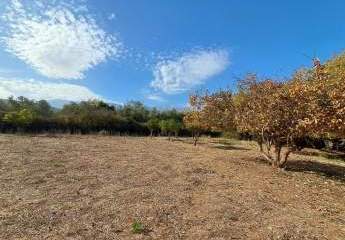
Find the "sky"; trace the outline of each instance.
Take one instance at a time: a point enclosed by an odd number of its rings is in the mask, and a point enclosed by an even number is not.
[[[260,77],[287,78],[298,68],[311,66],[312,58],[317,57],[324,61],[345,49],[345,2],[341,0],[326,1],[322,0],[288,1],[264,0],[213,0],[175,0],[171,1],[155,0],[8,0],[0,0],[0,98],[24,96],[36,100],[45,99],[51,101],[78,101],[92,99],[98,99],[113,103],[123,104],[132,100],[138,100],[149,106],[164,108],[184,108],[187,104],[189,94],[200,89],[216,90],[229,87],[235,90],[237,79],[247,73],[257,73]]]

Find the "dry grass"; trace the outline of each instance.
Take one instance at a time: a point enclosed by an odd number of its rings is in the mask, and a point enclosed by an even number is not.
[[[251,143],[233,142],[214,143],[204,140],[200,146],[194,147],[185,140],[170,142],[164,139],[82,136],[34,137],[1,135],[0,143],[0,239],[9,239],[264,239],[288,240],[293,239],[324,239],[345,240],[345,167],[340,164],[334,166],[320,158],[309,156],[294,155],[287,171],[276,171],[260,160]],[[132,229],[135,222],[143,225],[144,229],[138,234],[134,234]]]

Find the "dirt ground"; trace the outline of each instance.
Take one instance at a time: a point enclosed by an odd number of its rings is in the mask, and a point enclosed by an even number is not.
[[[195,147],[181,140],[170,142],[162,138],[106,137],[101,136],[22,136],[0,135],[0,239],[181,239],[272,239],[276,240],[305,239],[345,240],[345,162],[328,161],[314,156],[293,155],[286,171],[274,170],[258,157],[258,153],[252,144],[241,142],[221,144],[208,143]],[[131,227],[134,222],[140,223],[145,227],[140,234],[134,234]]]

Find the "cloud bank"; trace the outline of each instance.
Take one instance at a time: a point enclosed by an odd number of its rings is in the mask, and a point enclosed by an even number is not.
[[[0,78],[0,99],[5,99],[11,96],[16,97],[22,96],[26,97],[30,99],[39,100],[58,100],[73,101],[77,102],[92,99],[96,99],[103,100],[101,96],[97,95],[87,88],[83,86],[73,84],[44,82],[31,79],[29,80],[8,79]]]
[[[182,92],[204,83],[209,79],[219,74],[225,70],[230,63],[228,51],[224,50],[201,50],[183,54],[181,57],[171,60],[163,60],[158,62],[155,66],[153,70],[154,79],[151,83],[151,85],[154,89],[162,91],[168,94],[174,94]]]
[[[2,20],[6,26],[6,34],[1,39],[5,46],[7,51],[23,61],[44,76],[54,79],[80,79],[84,78],[84,73],[99,64],[106,61],[110,58],[116,58],[121,55],[122,45],[120,41],[114,36],[109,34],[98,26],[95,19],[89,14],[86,7],[82,5],[76,5],[76,1],[71,1],[67,2],[53,0],[43,4],[38,0],[32,0],[25,3],[19,0],[11,0],[4,15]]]

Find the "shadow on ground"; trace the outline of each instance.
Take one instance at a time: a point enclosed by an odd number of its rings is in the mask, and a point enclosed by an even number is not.
[[[345,161],[345,153],[341,152],[334,151],[320,150],[317,151],[313,150],[304,150],[297,152],[294,154],[309,156],[320,156],[324,157],[328,159],[335,159],[343,161]]]
[[[197,144],[197,146],[208,146],[208,147],[220,149],[225,150],[250,150],[249,148],[239,147],[240,146],[235,146],[231,143],[224,141],[213,141],[209,143],[208,142],[198,141]],[[182,139],[176,138],[171,140],[174,142],[181,142],[189,144],[193,144],[193,141],[189,139]]]
[[[314,161],[309,161],[302,160],[298,161],[292,161],[287,163],[286,169],[287,171],[302,172],[313,172],[319,175],[324,176],[331,177],[341,181],[345,182],[345,167],[342,166],[325,163],[316,162]]]
[[[211,147],[224,150],[242,150],[246,151],[251,149],[249,149],[244,147],[236,146],[232,143],[227,141],[213,141]]]
[[[345,182],[345,167],[333,164],[317,162],[315,161],[300,160],[296,160],[294,161],[288,161],[285,168],[286,171],[297,172],[302,172],[306,173],[311,172],[316,174],[320,176],[323,176],[335,179],[340,181]],[[254,160],[260,164],[264,164],[269,165],[269,162],[264,159],[260,157],[259,157]]]
[[[242,147],[232,146],[234,145],[229,144],[225,145],[224,144],[220,145],[212,146],[215,148],[225,150],[250,150],[250,149]]]

